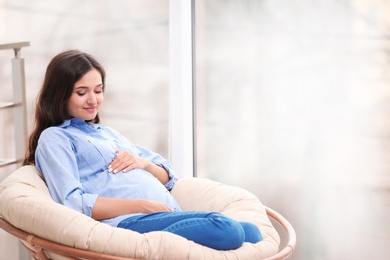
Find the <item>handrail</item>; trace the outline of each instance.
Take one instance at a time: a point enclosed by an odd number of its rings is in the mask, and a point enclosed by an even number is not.
[[[17,163],[21,163],[22,162],[21,158],[20,160],[12,159],[0,159],[0,167],[1,167]]]
[[[23,42],[5,43],[0,43],[0,50],[13,49],[15,53],[15,58],[21,57],[20,56],[20,51],[22,47],[26,47],[30,45],[30,43],[25,41]]]
[[[21,49],[20,48],[29,46],[31,44],[27,41],[22,42],[6,43],[0,43],[0,50],[7,49],[13,49],[17,48]]]

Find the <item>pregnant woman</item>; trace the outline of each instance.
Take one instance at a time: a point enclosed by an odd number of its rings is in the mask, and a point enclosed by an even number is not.
[[[154,231],[165,231],[179,235],[202,245],[220,250],[229,250],[238,248],[245,242],[256,243],[262,239],[260,230],[254,224],[246,222],[238,222],[221,214],[213,212],[184,212],[169,192],[177,181],[170,162],[158,154],[135,144],[108,126],[101,125],[98,112],[104,98],[105,84],[105,71],[98,61],[89,54],[76,50],[69,50],[56,55],[48,65],[42,87],[38,96],[35,114],[35,124],[29,142],[24,165],[34,164],[44,177],[52,197],[55,201],[104,223],[116,227],[128,229],[142,233]]]

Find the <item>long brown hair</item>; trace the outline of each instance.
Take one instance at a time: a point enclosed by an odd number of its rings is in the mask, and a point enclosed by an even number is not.
[[[33,130],[29,138],[26,154],[23,165],[35,164],[35,151],[41,134],[47,127],[56,126],[63,123],[66,118],[66,105],[71,96],[74,88],[74,84],[93,68],[97,69],[100,73],[102,78],[103,88],[105,81],[105,72],[103,67],[90,55],[77,50],[70,50],[61,53],[55,56],[48,65],[42,87],[37,98],[37,102],[35,114],[35,122]],[[99,114],[90,122],[99,123]]]

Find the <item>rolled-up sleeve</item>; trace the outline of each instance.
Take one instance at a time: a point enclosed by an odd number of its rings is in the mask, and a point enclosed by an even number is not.
[[[77,164],[77,159],[72,148],[72,143],[67,138],[54,138],[50,136],[41,136],[36,151],[36,164],[37,168],[42,174],[47,184],[52,197],[56,202],[64,205],[88,216],[92,217],[92,210],[95,204],[97,198],[97,194],[90,194],[85,192],[80,180]]]
[[[178,179],[174,174],[171,167],[169,161],[168,164],[167,164],[156,162],[155,164],[159,166],[164,168],[168,173],[169,181],[163,185],[170,191],[171,190]]]
[[[166,190],[171,190],[178,179],[175,175],[173,171],[171,163],[166,159],[161,156],[161,155],[141,146],[137,145],[133,145],[139,152],[139,156],[144,158],[161,167],[165,169],[168,173],[169,181],[163,185],[168,189]]]

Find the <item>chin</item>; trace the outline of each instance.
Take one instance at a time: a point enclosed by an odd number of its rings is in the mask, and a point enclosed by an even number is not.
[[[97,117],[95,116],[93,117],[80,117],[81,120],[88,121],[92,121]]]
[[[85,122],[86,121],[89,121],[94,120],[97,116],[97,114],[93,115],[89,115],[84,117]]]

